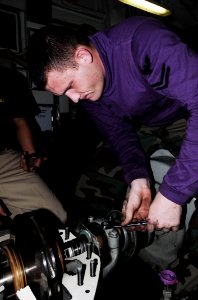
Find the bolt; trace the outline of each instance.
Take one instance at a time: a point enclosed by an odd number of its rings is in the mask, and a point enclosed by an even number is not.
[[[86,244],[87,256],[86,258],[89,259],[91,258],[92,252],[92,244],[93,243],[89,242]]]
[[[79,266],[77,269],[77,282],[78,286],[82,286],[83,284],[83,271],[82,266]]]
[[[96,275],[96,269],[98,261],[97,259],[94,259],[90,261],[90,275],[91,277],[95,277]]]
[[[70,227],[65,227],[65,239],[68,240],[69,238],[69,233],[70,235],[69,228]]]

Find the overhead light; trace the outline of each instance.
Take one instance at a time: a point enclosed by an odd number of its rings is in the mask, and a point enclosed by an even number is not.
[[[152,1],[140,0],[118,0],[126,4],[133,6],[137,8],[148,12],[154,14],[161,16],[167,16],[171,14],[171,11],[168,9],[167,9],[160,5],[156,2]]]

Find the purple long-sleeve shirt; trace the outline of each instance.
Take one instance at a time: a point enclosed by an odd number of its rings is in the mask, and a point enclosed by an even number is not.
[[[137,121],[148,126],[158,126],[168,124],[187,116],[187,126],[185,135],[179,155],[176,159],[175,163],[166,174],[160,187],[160,192],[166,197],[177,204],[185,204],[188,199],[198,193],[198,54],[194,53],[186,44],[182,43],[179,37],[156,19],[145,17],[132,17],[109,29],[89,37],[99,53],[105,68],[106,80],[102,96],[97,102],[84,101],[83,105],[90,114],[118,156],[124,171],[125,178],[128,183],[135,179],[149,177],[144,153],[141,149],[137,134],[133,124]]]

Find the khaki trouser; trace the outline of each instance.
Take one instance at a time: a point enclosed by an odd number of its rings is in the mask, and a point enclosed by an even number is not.
[[[67,215],[62,205],[38,174],[24,171],[20,165],[20,155],[17,151],[11,150],[7,150],[0,152],[0,197],[11,213],[11,218],[14,218],[15,215],[34,210],[39,209],[48,209],[53,213],[59,218],[61,222],[65,223]]]

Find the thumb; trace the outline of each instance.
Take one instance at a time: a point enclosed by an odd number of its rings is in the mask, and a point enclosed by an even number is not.
[[[126,199],[123,203],[122,213],[123,219],[122,225],[126,225],[127,224],[132,220],[133,214],[133,209],[128,209],[128,202]]]

